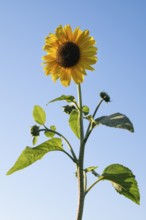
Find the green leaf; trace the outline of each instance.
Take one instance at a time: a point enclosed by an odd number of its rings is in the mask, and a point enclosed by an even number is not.
[[[92,171],[97,169],[99,167],[97,166],[91,166],[85,169],[86,174],[88,172],[92,172]]]
[[[54,99],[49,102],[50,103],[57,101],[64,101],[62,100],[69,102],[75,102],[75,97],[70,95],[63,95],[59,97]]]
[[[86,105],[82,107],[82,111],[84,115],[88,115],[90,110],[88,106],[87,107]]]
[[[79,112],[77,110],[73,110],[70,115],[69,120],[69,124],[72,130],[77,137],[80,138],[80,127],[79,116]]]
[[[47,153],[51,151],[62,151],[63,149],[62,144],[62,140],[59,138],[54,138],[52,139],[47,141],[33,148],[29,147],[26,147],[24,151],[21,154],[14,165],[7,173],[7,175],[9,175],[19,170],[23,169],[28,166],[32,164],[38,160],[39,160]]]
[[[46,131],[45,133],[44,131],[45,136],[51,138],[53,138],[55,134],[56,133],[54,133],[50,131]],[[50,125],[50,130],[56,131],[54,130],[56,130],[56,128],[53,124],[51,127]]]
[[[38,124],[43,125],[45,124],[46,120],[46,114],[44,110],[42,109],[44,108],[39,107],[41,106],[35,105],[33,111],[33,115],[34,119]]]
[[[97,124],[101,124],[111,127],[120,128],[128,130],[132,132],[134,132],[134,128],[132,123],[131,122],[128,118],[128,117],[120,113],[116,113],[108,116],[103,116],[99,118],[95,119],[95,120]]]
[[[129,168],[122,166],[124,165],[117,164],[113,164],[107,167],[106,167],[99,179],[104,180],[108,180],[112,182],[112,184],[117,192],[123,195],[128,198],[134,202],[138,204],[140,203],[140,195],[138,187],[137,182],[135,179],[135,177]]]

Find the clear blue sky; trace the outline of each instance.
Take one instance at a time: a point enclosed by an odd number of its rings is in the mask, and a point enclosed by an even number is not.
[[[135,130],[134,134],[124,130],[112,129],[105,127],[97,127],[87,145],[85,161],[86,166],[98,165],[100,174],[107,165],[114,163],[120,163],[130,168],[136,176],[141,194],[141,205],[139,206],[115,192],[109,182],[103,182],[96,186],[86,198],[84,220],[108,220],[138,219],[144,220],[146,216],[146,120],[146,60],[146,1],[142,0],[76,0],[72,1],[66,0],[57,1],[43,0],[0,0],[0,72],[0,98],[1,102],[0,117],[1,126],[0,131],[1,136],[0,153],[0,220],[7,220],[49,220],[70,220],[75,219],[77,203],[77,181],[74,175],[75,167],[67,157],[60,153],[50,153],[41,160],[29,167],[10,176],[4,175],[13,164],[25,146],[32,146],[29,130],[34,123],[32,116],[33,105],[39,104],[46,110],[48,116],[47,125],[56,124],[58,130],[65,134],[73,144],[76,152],[78,151],[78,142],[68,127],[67,115],[63,114],[61,107],[64,103],[55,103],[45,107],[48,101],[63,94],[71,94],[76,96],[76,87],[73,82],[69,88],[62,87],[59,81],[55,85],[49,77],[44,76],[41,64],[41,58],[44,53],[42,49],[45,37],[49,32],[53,32],[59,24],[69,24],[73,27],[80,26],[82,30],[89,29],[92,36],[96,39],[99,59],[94,72],[89,72],[82,86],[84,103],[90,106],[91,111],[93,111],[99,99],[99,92],[104,90],[108,92],[111,97],[112,102],[102,106],[99,112],[99,116],[119,112],[126,114],[134,124]],[[40,142],[45,139],[41,137]]]

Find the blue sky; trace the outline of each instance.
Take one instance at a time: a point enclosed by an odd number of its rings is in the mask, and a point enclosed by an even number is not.
[[[48,101],[63,94],[71,94],[76,96],[76,85],[72,82],[70,87],[65,88],[58,81],[55,85],[50,78],[44,75],[41,64],[41,58],[44,54],[42,48],[45,37],[49,32],[53,32],[59,24],[69,24],[74,28],[79,25],[82,30],[89,29],[91,34],[95,39],[98,50],[98,61],[93,72],[89,72],[82,86],[83,98],[83,103],[89,106],[92,113],[99,99],[99,93],[104,90],[108,92],[111,97],[112,102],[101,107],[99,111],[99,116],[119,112],[126,114],[134,124],[135,130],[134,134],[118,129],[110,129],[106,127],[99,127],[93,132],[86,149],[85,166],[98,165],[100,174],[107,165],[114,163],[120,163],[130,168],[136,176],[141,194],[141,205],[137,206],[129,200],[117,194],[108,182],[99,183],[89,194],[86,199],[84,215],[84,220],[126,219],[146,219],[146,189],[145,185],[146,181],[145,169],[146,141],[145,118],[146,106],[145,98],[146,90],[146,67],[145,63],[146,39],[146,2],[142,0],[113,0],[69,1],[65,0],[59,1],[41,0],[17,0],[9,1],[0,0],[0,27],[1,31],[0,38],[1,45],[0,62],[1,85],[0,89],[1,107],[0,116],[1,126],[0,130],[1,136],[0,161],[0,219],[5,220],[40,220],[75,219],[77,204],[77,181],[74,175],[75,169],[74,165],[62,153],[51,153],[47,155],[40,161],[25,169],[10,176],[4,175],[13,164],[25,146],[32,146],[32,139],[29,132],[30,128],[34,123],[32,116],[33,105],[39,104],[47,111],[47,125],[55,124],[59,131],[65,134],[75,147],[75,151],[78,152],[78,142],[68,127],[68,118],[63,113],[61,108],[65,103],[56,103],[45,106]],[[41,135],[40,142],[45,140]],[[95,180],[91,175],[91,181]]]

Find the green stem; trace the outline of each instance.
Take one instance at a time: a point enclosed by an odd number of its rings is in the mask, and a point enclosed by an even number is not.
[[[84,133],[83,122],[82,104],[82,100],[81,87],[79,83],[78,85],[78,94],[79,110],[79,114],[80,132],[80,148],[78,164],[77,169],[78,187],[78,203],[77,216],[76,220],[82,220],[84,206],[85,190],[85,183],[84,166],[84,151],[85,147],[84,140]]]
[[[87,129],[84,141],[86,143],[89,137],[89,135],[90,135],[92,130],[91,129],[91,122],[90,122]],[[103,99],[102,99],[97,106],[92,116],[94,120],[94,118],[99,108],[103,101]]]
[[[102,179],[99,179],[95,181],[86,191],[85,195],[87,195],[87,194],[98,182]]]
[[[103,101],[103,99],[102,99],[97,106],[93,114],[93,118],[94,118],[99,108]]]
[[[67,151],[63,150],[60,152],[64,152],[75,164],[76,162],[74,159]]]

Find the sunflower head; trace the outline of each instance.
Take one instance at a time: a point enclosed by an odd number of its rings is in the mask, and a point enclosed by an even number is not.
[[[45,66],[44,65],[44,70],[46,75],[51,75],[53,80],[55,81],[60,78],[61,83],[65,86],[71,85],[70,84],[71,80],[73,79],[76,84],[82,83],[84,79],[84,75],[86,75],[86,70],[94,70],[92,66],[91,65],[95,64],[97,60],[96,54],[97,50],[95,46],[95,41],[93,37],[89,36],[89,32],[88,30],[82,31],[77,27],[73,32],[69,24],[63,27],[61,25],[56,29],[55,34],[50,34],[46,37],[45,44],[43,48],[47,53],[43,58]]]

